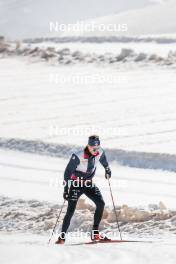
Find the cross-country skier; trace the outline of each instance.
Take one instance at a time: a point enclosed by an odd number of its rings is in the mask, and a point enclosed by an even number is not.
[[[94,202],[96,206],[94,217],[94,222],[91,234],[91,240],[98,240],[103,239],[99,232],[99,225],[102,217],[105,204],[101,193],[97,186],[96,187],[92,180],[95,174],[98,160],[102,164],[105,169],[105,177],[106,179],[111,177],[111,171],[108,164],[104,150],[100,146],[100,141],[98,136],[93,135],[88,138],[88,143],[86,147],[82,151],[77,153],[73,153],[67,166],[64,173],[64,191],[63,195],[64,199],[68,201],[68,205],[66,214],[63,221],[61,234],[55,244],[63,244],[65,241],[65,235],[70,224],[71,219],[74,213],[78,199],[83,193]],[[104,239],[108,239],[108,238],[104,236]]]

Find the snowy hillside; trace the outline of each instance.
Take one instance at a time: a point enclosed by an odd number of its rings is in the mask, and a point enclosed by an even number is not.
[[[68,0],[64,2],[53,0],[51,6],[50,1],[22,1],[0,0],[0,35],[3,35],[12,39],[37,38],[42,37],[57,37],[70,36],[75,37],[77,36],[85,38],[94,36],[99,37],[122,36],[120,35],[133,36],[150,35],[154,36],[158,35],[163,38],[168,37],[176,39],[176,27],[175,17],[176,9],[176,4],[175,0],[164,1],[153,4],[149,1],[144,1],[144,3],[135,4],[133,0],[133,5],[142,6],[146,6],[137,9],[136,7],[131,10],[131,4],[126,4],[125,9],[126,11],[110,14],[111,8],[105,3],[107,15],[102,17],[102,13],[95,3],[88,1],[84,1],[84,6],[78,1],[71,4]],[[76,23],[76,21],[80,21],[84,23],[94,23],[97,25],[104,24],[105,26],[109,24],[127,24],[128,32],[114,32],[106,30],[100,31],[95,29],[89,32],[82,29],[74,31],[73,30],[65,31],[50,32],[50,22],[67,25]],[[91,2],[94,6],[94,10],[90,9]],[[82,14],[86,9],[87,16]],[[117,6],[114,10],[119,10],[118,3]],[[91,17],[96,19],[86,19],[86,17]],[[79,12],[79,19],[75,16]],[[68,5],[67,12],[64,11]],[[103,13],[105,15],[105,9]]]
[[[133,3],[123,3],[123,0],[117,2],[113,0],[108,1],[106,0],[97,0],[96,2],[93,0],[88,0],[82,1],[76,0],[72,1],[68,0],[61,1],[63,0],[44,0],[46,1],[40,0],[35,1],[33,0],[0,0],[0,35],[3,35],[12,39],[19,39],[30,37],[38,37],[45,36],[49,34],[49,21],[57,21],[60,23],[74,23],[79,20],[84,20],[88,18],[97,17],[114,12],[118,12],[121,10],[125,10],[142,6],[149,4],[150,0],[133,0]]]
[[[93,20],[85,21],[88,23],[94,23],[98,25],[104,24],[106,26],[113,24],[117,25],[121,24],[127,24],[128,31],[111,31],[105,30],[101,31],[96,29],[92,31],[81,30],[77,32],[73,31],[64,33],[63,35],[68,36],[78,36],[87,37],[100,36],[98,37],[107,36],[119,36],[123,35],[130,36],[153,35],[162,35],[166,34],[167,37],[170,34],[176,34],[176,22],[175,18],[176,10],[176,0],[170,0],[154,5],[148,6],[144,8],[133,10],[128,11],[118,14],[101,17]]]

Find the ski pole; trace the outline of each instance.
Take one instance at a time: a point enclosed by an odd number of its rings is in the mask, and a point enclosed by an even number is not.
[[[120,237],[121,241],[122,240],[122,236],[119,223],[117,213],[115,207],[114,198],[113,197],[112,190],[109,178],[108,176],[107,180],[108,178],[108,182],[110,190],[111,197],[113,205],[114,211],[116,218],[117,226],[119,231]]]
[[[66,200],[65,199],[62,205],[58,216],[54,227],[50,238],[48,242],[49,245],[52,238],[56,228],[58,222],[61,214]]]

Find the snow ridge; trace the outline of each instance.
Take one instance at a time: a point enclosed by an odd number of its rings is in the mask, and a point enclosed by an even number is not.
[[[107,156],[110,162],[117,162],[122,165],[125,166],[140,168],[149,169],[159,169],[176,172],[176,155],[173,155],[161,153],[152,153],[132,151],[128,151],[120,149],[106,149]],[[36,154],[62,158],[69,158],[72,153],[81,149],[81,146],[73,145],[69,145],[49,143],[41,141],[29,140],[19,139],[13,138],[9,139],[5,138],[0,138],[0,148],[5,149],[15,150],[30,153],[34,153]]]
[[[159,44],[165,44],[176,43],[176,35],[174,34],[166,34],[166,35],[136,36],[87,36],[89,37],[83,36],[58,37],[44,38],[43,37],[39,38],[32,38],[24,39],[24,43],[31,43],[29,44],[36,43],[48,42],[59,43],[67,43],[71,42],[72,43],[76,42],[89,43],[105,43],[103,42],[110,43],[122,43],[137,42],[135,43],[144,42],[146,43],[155,42]]]

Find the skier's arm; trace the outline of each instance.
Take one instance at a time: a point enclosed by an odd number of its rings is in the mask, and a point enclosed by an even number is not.
[[[68,196],[69,190],[68,192],[69,186],[69,181],[71,178],[71,176],[76,169],[78,165],[80,162],[79,158],[74,154],[72,154],[72,155],[69,162],[66,167],[64,174],[64,190],[63,197],[65,200],[69,200],[68,199],[69,194]]]
[[[66,167],[64,174],[64,181],[67,182],[68,182],[69,179],[70,181],[71,176],[76,169],[80,162],[80,161],[77,155],[76,154],[72,154],[72,155],[69,162]]]
[[[102,165],[106,170],[107,166],[108,168],[109,166],[105,153],[103,149],[103,152],[99,160]]]
[[[99,160],[102,165],[105,169],[105,175],[106,179],[111,177],[111,171],[107,160],[104,150],[100,158],[100,160]]]

